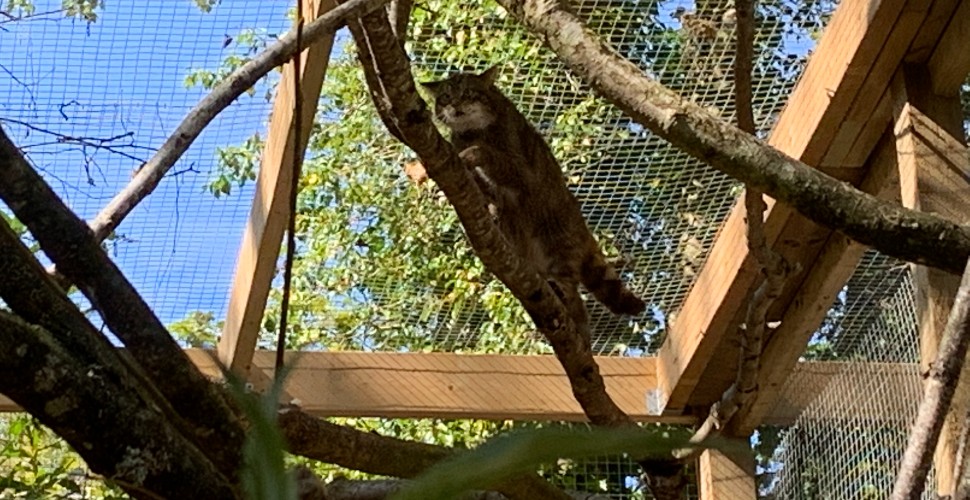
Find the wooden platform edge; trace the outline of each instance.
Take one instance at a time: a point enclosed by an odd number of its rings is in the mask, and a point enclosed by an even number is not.
[[[436,418],[538,421],[586,421],[585,417],[572,395],[568,380],[553,356],[498,355],[477,355],[442,353],[310,352],[287,354],[288,363],[295,363],[286,387],[294,402],[311,414],[322,417]],[[646,394],[655,386],[657,358],[596,357],[609,392],[621,407],[636,421],[681,424],[695,423],[691,416],[656,416],[647,411]],[[808,362],[799,364],[795,371],[800,381],[779,398],[779,404],[764,420],[769,425],[790,425],[827,385],[830,380],[852,367],[850,363]],[[218,378],[220,374],[211,351],[192,349],[186,351],[191,360],[209,377]],[[912,365],[880,364],[869,368],[867,373],[889,380],[907,373],[917,374]],[[252,366],[267,375],[272,375],[275,351],[256,351]],[[0,395],[0,412],[19,412],[19,406]]]

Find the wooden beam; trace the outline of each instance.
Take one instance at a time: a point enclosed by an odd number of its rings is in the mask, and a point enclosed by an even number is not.
[[[970,42],[970,1],[963,0],[955,14],[951,16],[945,32],[935,49],[927,64],[927,68],[931,76],[933,93],[942,96],[954,96],[959,94],[961,85],[966,81],[970,67],[970,50],[966,50]]]
[[[296,131],[294,124],[294,69],[291,63],[285,64],[274,102],[268,136],[263,153],[252,206],[239,251],[225,324],[218,347],[219,360],[241,376],[248,376],[252,357],[259,334],[269,291],[274,274],[284,231],[288,221],[293,161],[293,143],[299,135],[299,155],[302,159],[314,120],[322,86],[334,40],[333,35],[303,51],[301,62],[300,88],[302,93],[302,131]],[[334,0],[303,0],[304,19],[312,20],[334,7]]]
[[[925,0],[845,0],[839,6],[769,139],[769,143],[782,152],[816,166],[825,156],[834,142],[840,125],[859,94],[877,92],[874,107],[891,77],[880,70],[868,78],[878,56],[887,61],[894,59],[898,62],[904,55],[899,43],[888,41],[894,37],[912,37],[912,30],[897,25],[905,6],[918,10]],[[755,278],[754,267],[746,248],[744,207],[739,202],[729,216],[699,276],[672,323],[670,332],[659,352],[661,374],[658,398],[663,404],[665,412],[679,412],[685,409],[706,368],[726,360],[732,364],[736,348],[719,349],[727,333],[735,328],[739,311]],[[804,266],[812,261],[829,234],[785,207],[768,200],[769,207],[765,226],[766,240],[787,258]],[[727,387],[708,384],[706,389],[717,395]],[[842,141],[846,149],[855,141]],[[717,352],[733,353],[715,358]],[[800,275],[791,281],[797,285]]]
[[[874,57],[874,61],[862,86],[871,91],[859,92],[853,100],[845,117],[839,122],[835,136],[820,164],[821,167],[847,167],[845,160],[848,155],[863,153],[867,157],[882,134],[889,119],[891,110],[887,99],[883,99],[887,85],[920,31],[921,39],[939,38],[941,30],[934,33],[928,33],[926,29],[920,29],[930,13],[931,5],[936,11],[951,12],[959,0],[923,0],[907,3],[892,28],[891,34],[886,40],[884,47]],[[873,117],[875,111],[881,111],[881,116]],[[857,164],[852,166],[858,167],[863,165]],[[880,110],[880,100],[883,105]],[[937,24],[933,28],[940,28]]]
[[[781,325],[767,342],[762,357],[762,368],[759,377],[759,392],[752,406],[741,411],[732,423],[732,431],[744,435],[755,429],[773,405],[789,372],[803,351],[805,345],[831,305],[842,284],[850,275],[865,248],[836,233],[831,233],[828,243],[820,253],[797,293],[789,303],[780,319]],[[887,85],[871,122],[866,127],[865,135],[877,130],[885,136],[861,169],[867,172],[866,179],[861,186],[862,190],[878,196],[900,199],[896,152],[896,135],[887,133],[887,120],[893,118],[894,96],[892,85]],[[934,50],[943,50],[937,40],[951,31],[943,28],[957,9],[965,9],[970,1],[960,2],[934,2],[929,15],[910,48],[906,60],[928,61]],[[961,161],[965,154],[951,147],[937,146],[937,150],[949,155],[951,163]],[[951,124],[960,122],[959,108],[944,105],[941,112],[946,113]],[[850,168],[856,164],[861,150],[858,139],[850,154],[851,161],[844,166]],[[707,372],[702,377],[705,386],[718,386],[716,374]],[[951,195],[945,207],[958,207],[963,201]],[[695,395],[695,402],[711,397],[698,391]],[[733,373],[734,365],[727,372]]]
[[[896,123],[894,129],[898,154],[901,197],[904,206],[936,213],[961,223],[970,222],[970,162],[963,139],[962,107],[958,95],[944,96],[936,95],[925,67],[907,67],[898,74],[893,86]],[[936,269],[913,265],[917,310],[920,326],[920,346],[921,366],[924,374],[935,359],[942,334],[960,282],[960,277]],[[968,377],[963,375],[941,432],[934,458],[938,496],[953,495],[960,482],[953,474],[960,432],[967,406]]]
[[[901,31],[912,30],[919,26],[919,17],[925,17],[906,53],[904,61],[910,64],[924,64],[931,60],[940,61],[946,60],[946,64],[937,63],[930,69],[934,81],[945,87],[950,86],[948,95],[956,94],[970,67],[970,54],[963,48],[970,38],[966,32],[970,23],[970,3],[966,0],[934,0],[916,6],[918,11],[906,10],[897,22]],[[845,122],[839,125],[836,141],[821,163],[821,169],[832,168],[860,167],[885,129],[885,123],[892,121],[892,99],[887,85],[882,93],[874,92],[861,95],[850,110]],[[870,78],[877,76],[880,81],[895,73],[899,63],[893,58],[881,57],[877,61]],[[892,37],[890,42],[897,44],[891,51],[884,51],[879,55],[896,53],[906,37]],[[848,141],[854,141],[850,148],[839,147],[840,140],[844,144]],[[879,100],[875,108],[870,108],[871,101],[879,96]]]
[[[864,246],[839,233],[831,233],[826,243],[808,272],[806,277],[781,318],[780,324],[765,343],[758,379],[758,391],[749,407],[743,408],[733,420],[730,430],[737,435],[747,435],[754,431],[772,409],[812,335],[834,303],[836,297],[855,270],[866,250]],[[896,151],[894,137],[887,131],[870,161],[867,178],[859,186],[864,192],[886,198],[897,194],[898,176],[896,165]]]
[[[728,454],[715,450],[705,450],[698,459],[698,483],[700,500],[754,500],[758,498],[755,480],[755,461],[750,451],[741,456],[737,454]],[[741,441],[740,445],[746,444]]]
[[[305,352],[297,354],[287,353],[288,362],[295,363],[285,385],[291,399],[315,416],[403,418],[506,419],[526,421],[586,421],[585,415],[573,397],[568,380],[554,356],[498,355],[476,355],[441,353]],[[847,371],[866,374],[856,380],[857,387],[846,387],[847,394],[868,392],[873,384],[911,384],[919,374],[914,364],[866,364],[862,367],[852,363],[814,362],[796,365],[792,382],[785,387],[765,421],[771,425],[790,425],[834,379]],[[658,416],[647,411],[646,392],[656,384],[657,358],[596,357],[610,394],[635,421],[680,424],[696,423],[692,416]],[[186,354],[209,378],[220,379],[221,375],[211,352],[190,348]],[[253,363],[254,371],[271,376],[274,368],[275,351],[255,351]],[[877,414],[861,414],[849,407],[844,414],[833,414],[832,419],[896,419],[895,413],[882,411]],[[12,401],[0,396],[0,412],[21,411]],[[891,408],[899,401],[894,400],[865,406],[869,408]],[[879,391],[887,398],[893,398],[893,391]]]

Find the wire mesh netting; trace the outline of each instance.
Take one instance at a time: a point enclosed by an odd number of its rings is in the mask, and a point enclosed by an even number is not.
[[[301,273],[296,285],[297,347],[402,350],[463,350],[523,352],[542,348],[504,340],[529,333],[518,305],[497,299],[499,287],[475,267],[459,230],[438,198],[409,184],[400,173],[410,156],[398,146],[390,145],[362,90],[346,32],[340,35],[308,156],[301,206]],[[286,13],[292,2],[237,1],[220,3],[207,13],[191,1],[111,2],[94,23],[63,16],[60,1],[37,1],[35,13],[0,20],[0,123],[75,212],[90,220],[125,184],[205,92],[205,87],[288,28]],[[503,67],[499,85],[546,136],[562,162],[592,230],[622,265],[623,276],[649,304],[649,312],[636,320],[615,317],[591,301],[595,352],[646,355],[657,348],[669,314],[682,303],[740,189],[738,184],[672,148],[596,97],[494,3],[427,1],[417,6],[409,46],[418,76],[433,78],[458,70],[480,70],[497,63]],[[776,461],[781,467],[769,490],[777,498],[852,498],[887,491],[918,399],[919,384],[911,286],[906,266],[870,253],[836,302],[807,356],[860,363],[837,365],[816,399],[788,432]],[[221,114],[156,190],[122,225],[107,243],[112,256],[167,325],[193,317],[211,327],[224,317],[236,254],[253,195],[252,172],[266,133],[275,75]],[[733,117],[731,1],[584,0],[573,3],[592,28],[651,76],[729,120]],[[754,77],[754,114],[762,136],[771,128],[835,2],[761,2]],[[614,498],[642,495],[628,479],[636,470],[627,459],[606,458],[570,466],[572,478],[621,477],[628,490]],[[360,135],[338,135],[340,128],[360,127]],[[413,212],[382,211],[384,206],[405,207]],[[808,379],[791,379],[789,385],[809,384]],[[341,230],[318,222],[339,221]],[[460,257],[442,263],[446,252]],[[438,204],[433,214],[421,207]]]
[[[648,355],[659,345],[670,312],[678,307],[705,259],[719,227],[739,192],[738,184],[664,143],[595,96],[497,6],[485,1],[476,10],[459,14],[455,22],[423,22],[425,16],[435,19],[445,3],[432,3],[416,9],[417,28],[409,45],[419,77],[433,79],[458,71],[480,71],[498,63],[501,69],[499,85],[547,138],[565,168],[571,189],[578,195],[591,229],[623,264],[621,272],[634,290],[648,301],[648,313],[634,320],[615,317],[590,299],[594,352]],[[658,80],[731,120],[733,111],[730,2],[596,1],[577,2],[575,7],[592,28]],[[462,288],[456,283],[433,279],[385,279],[361,292],[364,301],[346,307],[364,311],[361,324],[394,324],[392,305],[409,304],[413,313],[404,322],[414,335],[425,339],[422,348],[441,350],[467,349],[516,351],[536,349],[524,343],[505,344],[507,337],[519,338],[524,316],[516,304],[502,303],[502,311],[519,310],[518,318],[507,318],[488,302],[494,287],[471,280],[462,286],[485,290],[481,298],[469,295],[452,299]],[[761,129],[767,131],[796,79],[810,44],[809,33],[820,29],[825,7],[816,5],[797,22],[790,22],[800,10],[793,3],[766,7],[773,21],[762,23],[758,39],[759,54],[755,74],[755,115]],[[373,328],[364,347],[393,350],[413,348],[415,337],[386,337]],[[394,240],[391,224],[362,224],[355,229],[359,235],[375,230]],[[449,227],[449,240],[434,243],[451,252],[454,245],[463,245],[460,234]],[[362,208],[360,219],[393,219],[384,209],[373,214]],[[353,252],[349,249],[336,259],[318,262],[320,267],[348,265],[333,263]],[[352,266],[364,275],[367,262]],[[454,48],[475,45],[476,51]]]
[[[189,1],[112,2],[94,23],[65,17],[59,1],[36,1],[34,13],[15,11],[0,21],[0,121],[5,130],[75,212],[90,221],[130,180],[135,169],[151,156],[206,91],[198,86],[187,87],[186,78],[195,70],[218,70],[223,59],[240,49],[222,46],[226,38],[257,29],[253,36],[264,38],[288,28],[285,2],[234,2],[206,14]],[[218,157],[216,149],[264,132],[270,104],[260,97],[240,99],[219,116],[154,192],[128,218],[106,244],[112,256],[164,322],[170,323],[197,309],[223,315],[233,270],[233,262],[251,202],[252,185],[244,186],[236,196],[215,198],[203,189]]]
[[[836,360],[818,368],[829,376],[818,378],[816,373],[804,371],[788,380],[789,389],[818,394],[784,435],[762,485],[766,498],[790,499],[857,498],[885,498],[891,489],[922,392],[919,364],[919,345],[913,283],[909,265],[869,251],[837,299],[807,353],[807,357]],[[936,498],[928,490],[922,498]]]
[[[6,98],[0,105],[4,126],[74,210],[89,220],[129,181],[132,172],[147,158],[204,92],[204,84],[223,76],[233,61],[243,60],[287,28],[287,2],[229,2],[204,13],[188,0],[107,6],[94,23],[63,17],[59,2],[38,2],[33,16],[4,22],[2,65],[9,77],[0,82]],[[445,2],[417,7],[412,49],[418,74],[439,76],[458,69],[484,68],[484,62],[502,63],[502,87],[549,139],[568,172],[571,187],[580,198],[592,229],[624,265],[622,274],[650,305],[648,313],[634,321],[615,317],[590,299],[595,351],[603,353],[649,354],[659,343],[668,312],[676,308],[698,272],[720,224],[739,191],[736,183],[655,138],[604,102],[597,99],[493,3],[471,2],[448,14]],[[265,137],[274,77],[235,103],[214,122],[157,189],[123,224],[107,244],[113,256],[164,322],[171,324],[199,311],[217,321],[224,318],[234,261],[252,195],[251,166]],[[733,60],[729,2],[588,0],[576,5],[591,26],[654,77],[730,119],[733,113],[731,66]],[[355,331],[351,348],[452,350],[481,348],[483,335],[499,336],[503,321],[491,310],[455,293],[432,273],[409,280],[391,273],[346,292],[310,289],[327,295],[331,316],[348,316],[375,328]],[[762,129],[767,131],[793,85],[828,7],[781,3],[764,7],[766,18],[758,35],[760,51],[755,70],[755,116]],[[332,258],[315,269],[314,281],[325,283],[331,275],[348,273]],[[347,325],[318,313],[305,321],[346,336]],[[400,151],[385,155],[381,169],[400,180]],[[349,227],[360,236],[384,228],[360,215]],[[347,108],[336,105],[320,115],[324,123],[346,119]],[[496,48],[469,49],[494,32]],[[377,296],[397,298],[407,294],[422,302],[378,301]],[[491,342],[488,350],[514,350],[522,345]],[[340,36],[336,58],[355,62],[341,51],[349,38]],[[396,334],[375,340],[373,332],[389,329],[392,323]],[[454,22],[422,21],[422,15],[454,18]],[[447,234],[456,245],[465,245],[458,230]],[[215,197],[210,192],[225,188],[232,194]],[[317,337],[301,345],[327,345]],[[366,257],[375,262],[373,246]]]

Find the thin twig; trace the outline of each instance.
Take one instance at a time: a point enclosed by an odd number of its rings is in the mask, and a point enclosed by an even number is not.
[[[893,491],[890,498],[894,500],[918,500],[925,487],[926,476],[932,463],[934,451],[957,385],[970,341],[970,261],[968,261],[934,360],[924,384],[924,391],[915,422],[912,428]]]
[[[112,232],[137,204],[155,189],[164,176],[197,138],[204,128],[224,109],[273,69],[287,62],[297,50],[295,32],[290,31],[274,44],[239,68],[219,84],[191,110],[172,134],[125,188],[115,196],[90,224],[99,242]],[[350,18],[372,11],[385,4],[389,0],[349,0],[304,26],[301,40],[308,46],[330,35]]]
[[[120,150],[120,148],[142,149],[151,150],[150,148],[138,146],[133,143],[134,132],[127,132],[108,137],[74,136],[57,132],[19,120],[0,117],[0,122],[5,122],[24,127],[31,130],[55,137],[56,139],[50,142],[37,143],[20,147],[24,149],[59,144],[76,144],[82,146],[82,151],[88,147],[109,152],[140,163],[144,163],[144,159],[132,155]],[[112,144],[123,139],[129,139],[127,144],[116,145]]]

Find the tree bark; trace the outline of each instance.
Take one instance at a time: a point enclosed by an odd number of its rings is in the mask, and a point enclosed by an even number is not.
[[[970,229],[938,217],[903,208],[895,204],[879,200],[783,154],[755,138],[724,122],[705,109],[684,99],[650,78],[604,43],[570,12],[562,0],[497,0],[529,29],[539,35],[569,68],[633,119],[673,145],[703,162],[789,205],[814,222],[838,231],[887,255],[960,274],[970,254]]]
[[[603,380],[593,359],[590,346],[577,331],[558,298],[545,281],[534,270],[515,255],[491,220],[484,196],[449,143],[441,136],[433,124],[426,104],[417,94],[407,56],[395,37],[384,12],[377,11],[348,24],[358,46],[358,54],[364,69],[365,76],[380,117],[392,134],[416,152],[429,175],[441,188],[454,207],[472,246],[487,268],[501,280],[524,306],[539,330],[551,344],[569,379],[575,396],[591,421],[597,425],[633,425],[631,421],[607,394]]]
[[[79,362],[46,330],[30,325],[12,314],[0,311],[0,375],[0,392],[6,395],[63,438],[82,456],[93,471],[117,483],[135,498],[193,498],[234,499],[239,497],[231,484],[199,450],[168,424],[163,416],[116,379],[114,374],[99,365]]]
[[[122,341],[178,413],[194,424],[190,438],[212,457],[219,470],[231,478],[236,477],[242,458],[243,432],[239,421],[226,403],[223,394],[198,371],[137,292],[99,245],[89,227],[66,207],[53,191],[28,164],[16,147],[0,128],[0,197],[30,230],[45,252],[65,275],[77,286],[99,312],[106,324]]]
[[[919,500],[925,487],[926,476],[932,464],[934,451],[948,410],[950,406],[970,343],[970,262],[968,262],[942,337],[936,357],[924,385],[924,392],[915,422],[912,428],[891,497],[892,500]]]
[[[0,219],[0,281],[0,296],[9,308],[21,318],[50,332],[56,342],[80,364],[100,371],[102,376],[108,378],[120,386],[125,393],[139,395],[145,404],[158,409],[170,423],[184,435],[188,436],[205,430],[196,428],[177,413],[128,352],[114,347],[87,319],[54,282],[9,226]],[[31,374],[23,373],[20,378],[27,378]]]

